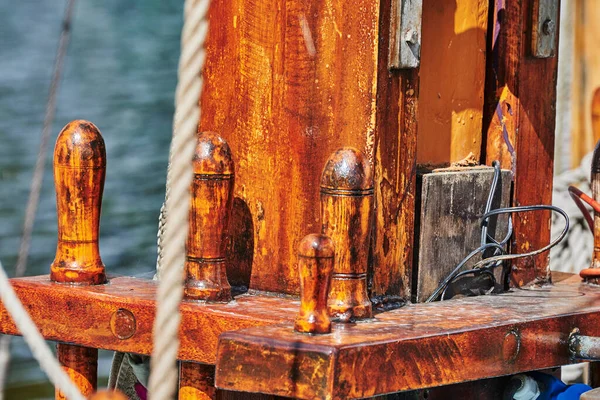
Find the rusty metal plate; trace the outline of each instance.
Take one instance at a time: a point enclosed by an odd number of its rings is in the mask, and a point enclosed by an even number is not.
[[[547,58],[555,56],[556,52],[556,41],[558,26],[559,0],[536,0],[533,2],[532,17],[532,53],[535,58]]]
[[[389,69],[403,69],[418,68],[420,61],[421,36],[422,14],[422,0],[393,0],[392,3],[390,27]]]

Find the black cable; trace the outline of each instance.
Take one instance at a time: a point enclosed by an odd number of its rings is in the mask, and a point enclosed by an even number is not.
[[[456,266],[439,285],[425,302],[428,303],[433,301],[440,297],[440,300],[444,300],[447,288],[457,279],[462,276],[470,274],[482,273],[489,274],[492,279],[493,284],[496,285],[496,280],[492,270],[503,265],[506,260],[510,260],[527,257],[535,256],[549,250],[560,242],[565,237],[568,232],[569,224],[569,219],[565,211],[556,206],[548,205],[537,205],[501,208],[491,210],[492,202],[499,184],[500,171],[500,164],[497,160],[493,162],[494,171],[494,175],[481,224],[481,235],[482,245],[470,253],[462,260]],[[505,254],[504,245],[508,244],[513,232],[512,221],[512,214],[543,210],[547,210],[559,213],[565,220],[565,225],[558,238],[542,248],[522,254]],[[488,234],[488,221],[491,217],[496,216],[509,213],[508,226],[508,231],[503,240],[498,241]],[[485,251],[490,248],[495,248],[494,253],[491,257],[485,258],[474,264],[472,268],[464,271],[459,272],[462,267],[472,258],[476,255],[481,253],[483,258]]]

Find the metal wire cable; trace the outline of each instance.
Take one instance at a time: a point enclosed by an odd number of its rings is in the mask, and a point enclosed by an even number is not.
[[[495,286],[496,280],[492,270],[503,265],[505,261],[521,258],[531,257],[542,253],[548,251],[562,241],[568,232],[569,226],[569,218],[565,211],[558,207],[550,205],[539,205],[499,208],[491,210],[492,202],[499,183],[500,167],[500,163],[495,160],[493,164],[495,171],[494,176],[486,205],[484,214],[481,221],[481,237],[482,245],[473,251],[457,264],[457,265],[442,281],[425,302],[428,303],[437,299],[444,300],[447,289],[454,281],[463,276],[470,274],[476,274],[481,273],[489,275]],[[506,254],[504,247],[508,242],[512,235],[512,214],[528,212],[546,210],[556,212],[564,218],[565,224],[563,229],[557,238],[544,247],[526,253],[516,254]],[[492,217],[504,214],[509,214],[508,227],[508,232],[504,239],[499,241],[489,235],[487,231],[488,221]],[[485,251],[490,248],[495,248],[494,254],[477,262],[469,269],[464,271],[460,271],[468,261],[478,254],[484,255]]]

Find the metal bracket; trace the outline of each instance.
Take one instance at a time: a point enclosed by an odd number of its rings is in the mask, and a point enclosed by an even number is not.
[[[557,26],[559,6],[559,0],[534,0],[532,10],[532,22],[531,26],[532,36],[532,53],[535,58],[545,58],[554,57],[556,52],[556,46]]]
[[[388,69],[407,69],[418,68],[420,61],[421,35],[422,15],[422,0],[392,0],[390,27],[390,39]]]

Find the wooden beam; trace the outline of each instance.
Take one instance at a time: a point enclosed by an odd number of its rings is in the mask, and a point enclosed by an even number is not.
[[[591,336],[600,336],[600,288],[582,284],[578,276],[547,288],[524,290],[517,289],[503,295],[470,297],[450,301],[412,305],[377,315],[372,322],[353,324],[334,324],[332,334],[309,336],[294,332],[291,324],[266,326],[225,333],[220,337],[216,368],[216,386],[223,389],[265,393],[302,399],[323,398],[340,399],[373,396],[400,391],[420,389],[553,367],[570,363],[567,339],[574,326]],[[477,384],[472,389],[481,390]]]
[[[375,185],[375,224],[372,234],[372,260],[369,275],[372,297],[376,298],[374,307],[385,307],[385,303],[391,303],[410,299],[412,270],[415,211],[417,133],[418,124],[419,69],[399,70],[388,70],[390,11],[391,1],[380,1],[378,74],[377,89],[377,116],[376,120],[374,173]]]
[[[95,348],[149,355],[152,349],[152,330],[154,318],[157,282],[124,277],[110,279],[109,284],[85,287],[76,287],[53,283],[45,276],[11,279],[14,289],[40,331],[46,339]],[[183,301],[180,308],[182,315],[180,334],[181,346],[178,358],[182,360],[214,364],[218,337],[224,331],[275,323],[292,322],[299,309],[299,301],[280,297],[261,295],[241,295],[230,304],[204,304],[192,301]],[[19,332],[4,307],[0,303],[0,333],[19,336]]]
[[[492,16],[493,27],[489,36],[486,91],[486,99],[484,132],[487,138],[485,159],[489,165],[494,160],[500,160],[503,168],[514,172],[513,205],[520,206],[539,204],[552,204],[552,192],[557,66],[557,57],[540,59],[531,57],[529,32],[531,0],[496,1]],[[514,233],[511,245],[513,253],[522,253],[543,247],[550,241],[551,212],[536,212],[536,214],[522,214],[513,217]],[[513,264],[511,277],[513,285],[522,286],[532,283],[545,283],[550,281],[549,257],[547,253],[535,257],[519,260]]]

